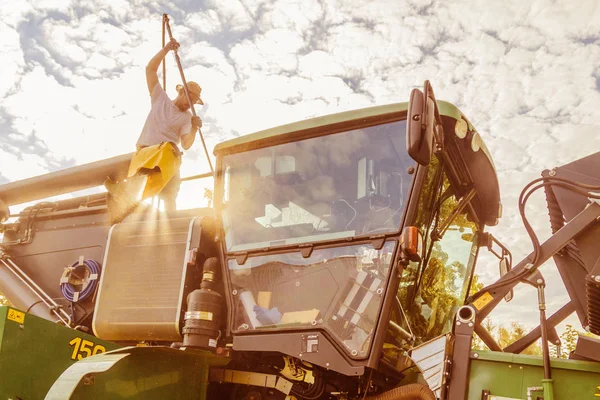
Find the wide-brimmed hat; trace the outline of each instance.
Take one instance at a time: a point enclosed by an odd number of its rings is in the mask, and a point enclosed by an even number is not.
[[[198,83],[192,81],[188,81],[187,84],[188,90],[191,95],[193,93],[198,96],[198,99],[195,104],[199,104],[204,105],[204,103],[200,97],[202,90],[202,89]],[[182,90],[183,90],[183,85],[180,84],[176,86],[176,89],[178,93]]]

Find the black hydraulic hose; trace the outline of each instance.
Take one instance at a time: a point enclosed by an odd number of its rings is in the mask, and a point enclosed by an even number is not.
[[[528,199],[533,193],[543,187],[556,186],[580,194],[589,198],[600,199],[600,195],[591,194],[590,191],[600,191],[600,186],[588,185],[564,178],[552,177],[543,177],[531,181],[522,191],[519,198],[519,207],[522,218],[527,231],[534,245],[534,256],[531,262],[535,266],[539,258],[539,241],[525,215],[525,206]],[[531,187],[537,184],[540,182],[544,182],[532,188]],[[528,190],[530,191],[526,194],[525,194]]]
[[[298,384],[294,384],[291,390],[292,394],[304,400],[316,400],[320,398],[323,394],[325,390],[325,382],[314,369],[313,374],[315,379],[313,384],[306,389]]]
[[[437,397],[429,387],[424,385],[414,383],[416,384],[410,384],[398,387],[374,396],[367,397],[366,400],[437,400]]]
[[[540,317],[541,344],[542,346],[543,367],[544,373],[544,379],[551,379],[551,369],[549,349],[548,341],[547,320],[545,310],[546,308],[544,296],[543,292],[544,288],[543,284],[538,286],[539,305]]]
[[[527,201],[532,194],[539,189],[554,186],[577,193],[592,199],[600,199],[600,194],[594,194],[589,191],[600,191],[600,186],[589,185],[563,178],[553,177],[542,177],[532,181],[524,187],[519,197],[519,210],[526,230],[532,242],[533,248],[533,257],[529,261],[534,267],[530,269],[525,269],[516,275],[503,281],[496,282],[485,287],[469,298],[474,300],[484,293],[513,283],[518,281],[536,268],[539,260],[539,253],[540,243],[538,238],[530,224],[525,214],[525,206]]]

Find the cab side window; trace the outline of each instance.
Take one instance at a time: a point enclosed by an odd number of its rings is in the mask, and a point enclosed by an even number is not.
[[[420,263],[411,263],[403,272],[398,293],[398,297],[406,314],[406,330],[410,329],[416,338],[415,345],[424,342],[451,331],[452,325],[456,311],[464,303],[478,249],[477,242],[478,234],[477,225],[468,218],[466,212],[455,213],[461,199],[456,196],[452,187],[440,162],[434,157],[429,168],[428,175],[420,197],[416,225],[424,235],[424,257]]]

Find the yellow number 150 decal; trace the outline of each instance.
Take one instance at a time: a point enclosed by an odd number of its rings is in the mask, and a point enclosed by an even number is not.
[[[92,342],[88,340],[83,339],[79,337],[76,337],[69,342],[70,345],[73,346],[73,351],[71,357],[72,360],[80,360],[83,358],[102,353],[106,352],[105,346],[100,345],[96,345]]]

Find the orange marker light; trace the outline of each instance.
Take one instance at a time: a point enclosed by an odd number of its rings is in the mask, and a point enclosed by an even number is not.
[[[412,226],[405,227],[401,236],[401,249],[405,257],[412,261],[417,262],[421,260],[422,249],[423,245],[423,238],[421,233],[417,227]]]

